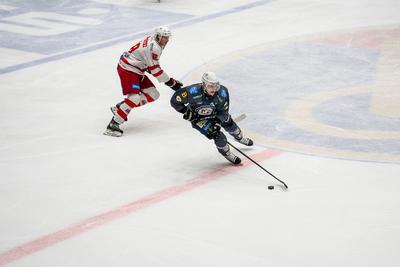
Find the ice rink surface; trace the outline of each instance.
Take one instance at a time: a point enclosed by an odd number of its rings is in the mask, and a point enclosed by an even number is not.
[[[183,1],[109,0],[87,1],[79,0],[27,1],[0,0],[0,7],[0,167],[0,266],[119,266],[353,266],[400,267],[400,1],[338,0]],[[102,135],[111,117],[109,107],[123,99],[116,68],[120,54],[159,25],[169,25],[174,36],[162,54],[161,64],[169,75],[183,81],[185,85],[198,81],[205,70],[214,70],[230,91],[232,116],[246,113],[247,118],[238,124],[257,144],[251,148],[236,145],[271,172],[288,184],[290,190],[284,190],[276,180],[244,158],[242,166],[234,167],[218,154],[212,142],[200,135],[169,106],[172,90],[153,79],[162,95],[158,101],[132,111],[121,139]],[[274,185],[276,190],[268,190],[267,185]]]

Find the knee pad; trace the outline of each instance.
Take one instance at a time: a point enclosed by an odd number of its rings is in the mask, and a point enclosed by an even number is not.
[[[129,94],[128,93],[127,98],[136,105],[140,105],[141,101],[141,98],[139,94]]]
[[[140,105],[142,106],[148,103],[146,96],[144,94],[140,94]]]
[[[146,94],[147,101],[150,102],[157,100],[160,96],[160,94],[156,88],[155,87],[152,87],[144,89],[141,91],[145,94]],[[150,96],[150,100],[149,98]]]
[[[223,123],[222,126],[225,130],[231,134],[237,131],[238,131],[238,127],[236,123],[232,120],[232,119],[227,122],[228,123]]]
[[[233,131],[229,132],[231,135],[237,135],[241,134],[241,129],[239,127],[235,127],[237,128]]]
[[[221,124],[224,129],[227,128],[231,128],[235,124],[231,117],[229,117],[229,119]]]

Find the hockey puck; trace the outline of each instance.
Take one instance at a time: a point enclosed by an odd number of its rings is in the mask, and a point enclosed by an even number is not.
[[[269,186],[268,187],[269,190],[273,190],[274,188],[275,187],[271,185]]]

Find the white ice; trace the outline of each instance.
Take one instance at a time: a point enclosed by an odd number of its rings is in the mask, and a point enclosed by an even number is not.
[[[383,124],[369,125],[366,116],[354,118],[354,123],[366,122],[368,130],[393,134],[389,139],[362,140],[356,144],[342,135],[332,143],[323,143],[329,132],[319,133],[320,139],[312,139],[317,130],[305,127],[303,137],[299,137],[294,125],[284,124],[286,108],[279,114],[263,113],[263,108],[253,109],[252,94],[258,99],[265,97],[267,110],[273,103],[278,108],[300,100],[317,91],[307,91],[309,85],[319,92],[340,89],[352,88],[352,74],[345,81],[326,69],[338,63],[337,50],[318,68],[318,58],[325,50],[299,46],[289,54],[291,58],[274,58],[275,52],[266,57],[274,60],[274,66],[268,66],[268,61],[258,60],[256,65],[237,65],[253,55],[242,51],[284,51],[285,47],[297,42],[313,43],[343,33],[355,36],[368,30],[385,31],[393,46],[389,49],[375,46],[353,61],[354,52],[350,48],[344,52],[350,64],[359,59],[360,65],[389,51],[393,53],[395,61],[400,62],[399,53],[400,2],[396,0],[371,1],[367,0],[283,0],[267,2],[236,12],[225,12],[253,2],[244,0],[196,1],[127,1],[97,0],[98,4],[111,4],[129,8],[141,8],[150,12],[164,11],[204,17],[215,12],[222,12],[220,16],[172,27],[173,36],[161,59],[162,66],[171,75],[187,84],[198,81],[201,70],[208,68],[214,69],[231,91],[233,117],[246,112],[247,118],[238,124],[251,136],[260,124],[277,125],[266,130],[265,136],[254,135],[256,144],[252,149],[238,145],[246,154],[256,157],[261,153],[278,153],[272,156],[260,158],[260,164],[288,184],[290,190],[283,190],[277,181],[244,158],[245,167],[231,167],[217,152],[213,144],[194,130],[170,106],[171,89],[153,80],[162,94],[158,101],[133,111],[123,127],[125,134],[120,138],[107,137],[102,134],[111,117],[109,107],[122,100],[116,65],[120,54],[131,46],[135,40],[124,41],[105,47],[0,74],[0,266],[212,266],[375,266],[400,267],[400,153],[390,148],[399,146],[399,117],[375,116]],[[375,67],[365,69],[359,74],[366,79],[356,82],[371,84],[384,75],[387,87],[398,84],[400,66],[393,62],[392,69]],[[47,57],[43,54],[0,47],[1,68]],[[304,70],[297,60],[305,53],[310,61],[303,67],[317,69],[328,79],[299,86]],[[318,114],[314,109],[314,115],[323,121],[334,118],[335,130],[344,124],[341,118]],[[286,82],[293,92],[281,91],[286,99],[279,98],[280,93],[270,92]],[[364,102],[364,97],[352,97],[356,115]],[[398,87],[394,87],[387,99],[399,99]],[[259,68],[270,70],[265,76],[251,75]],[[16,3],[4,1],[8,13]],[[344,106],[331,99],[325,105]],[[336,88],[326,87],[332,81],[337,81]],[[268,190],[267,185],[274,185],[276,190]],[[374,90],[377,96],[387,92]],[[245,87],[250,84],[260,88]],[[360,46],[365,48],[361,37]]]

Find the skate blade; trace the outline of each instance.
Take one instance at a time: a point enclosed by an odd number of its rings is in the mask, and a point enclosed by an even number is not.
[[[108,130],[107,130],[102,134],[109,136],[117,137],[121,137],[122,135],[122,133],[114,131]]]

